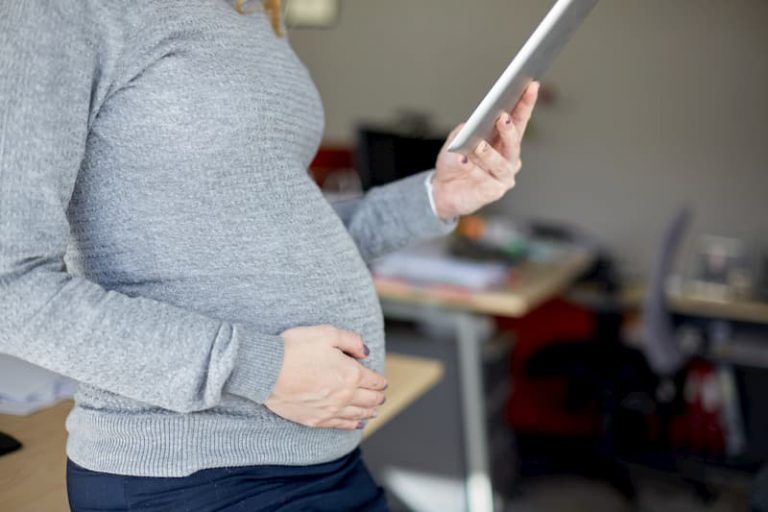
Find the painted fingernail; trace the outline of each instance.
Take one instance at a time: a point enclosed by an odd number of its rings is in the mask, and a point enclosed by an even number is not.
[[[364,348],[364,353],[366,357],[370,354],[370,350],[368,346],[364,344],[363,346]]]
[[[509,114],[505,114],[505,118],[504,123],[508,125],[511,124],[512,120],[511,116]]]
[[[462,164],[466,164],[468,161],[468,157],[465,155],[464,155],[461,160],[461,161]]]
[[[365,421],[360,420],[362,421],[359,421],[356,427],[356,429],[362,429],[364,428],[366,423],[365,422]]]

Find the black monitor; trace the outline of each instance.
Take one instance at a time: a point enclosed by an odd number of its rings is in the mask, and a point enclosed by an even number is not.
[[[355,163],[364,191],[417,173],[426,170],[434,168],[437,156],[445,141],[444,137],[437,138],[405,134],[369,127],[361,126],[357,131]]]

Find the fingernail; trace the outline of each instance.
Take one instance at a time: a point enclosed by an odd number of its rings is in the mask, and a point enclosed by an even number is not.
[[[461,160],[461,161],[462,164],[466,164],[468,161],[468,157],[465,155],[464,155]]]
[[[364,353],[366,357],[370,354],[370,350],[368,346],[364,344]]]
[[[476,151],[478,153],[482,153],[487,149],[488,145],[485,141],[483,141],[477,146]]]
[[[383,405],[385,403],[386,399],[386,397],[383,397],[382,401],[378,404],[381,405]]]
[[[385,390],[389,387],[388,383],[384,386],[383,390]]]
[[[507,125],[511,124],[512,120],[511,116],[509,114],[505,114],[505,121],[504,121]]]
[[[362,429],[364,428],[366,423],[365,422],[365,421],[360,420],[362,421],[359,421],[356,427],[356,429]]]

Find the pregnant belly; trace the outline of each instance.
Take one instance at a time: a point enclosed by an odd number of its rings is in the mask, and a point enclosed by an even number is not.
[[[249,324],[268,334],[277,334],[291,327],[328,324],[360,334],[372,352],[359,363],[377,372],[384,372],[384,335],[381,309],[368,271],[364,267],[360,271],[353,268],[334,276],[309,272],[300,275],[296,273],[272,274],[264,281],[265,274],[259,274],[260,280],[248,275],[235,278],[197,279],[185,283],[177,281],[161,286],[154,284],[146,286],[159,288],[155,290],[144,289],[142,295],[153,295],[156,299],[174,302],[180,306],[236,323]],[[123,411],[168,414],[163,409],[84,384],[75,399],[80,407],[106,413]],[[253,417],[268,417],[275,421],[283,421],[263,406],[234,395],[224,394],[219,405],[207,412]]]

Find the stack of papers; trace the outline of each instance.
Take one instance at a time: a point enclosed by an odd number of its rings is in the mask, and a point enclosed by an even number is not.
[[[456,286],[470,290],[481,290],[501,285],[505,282],[510,271],[506,264],[498,262],[481,262],[457,258],[446,254],[446,250],[441,242],[433,242],[428,244],[390,254],[376,260],[372,266],[372,272],[379,278],[397,279],[424,285],[440,284]]]
[[[19,415],[24,416],[52,405],[64,399],[71,398],[76,390],[76,382],[70,379],[10,356],[0,354],[0,413]]]

